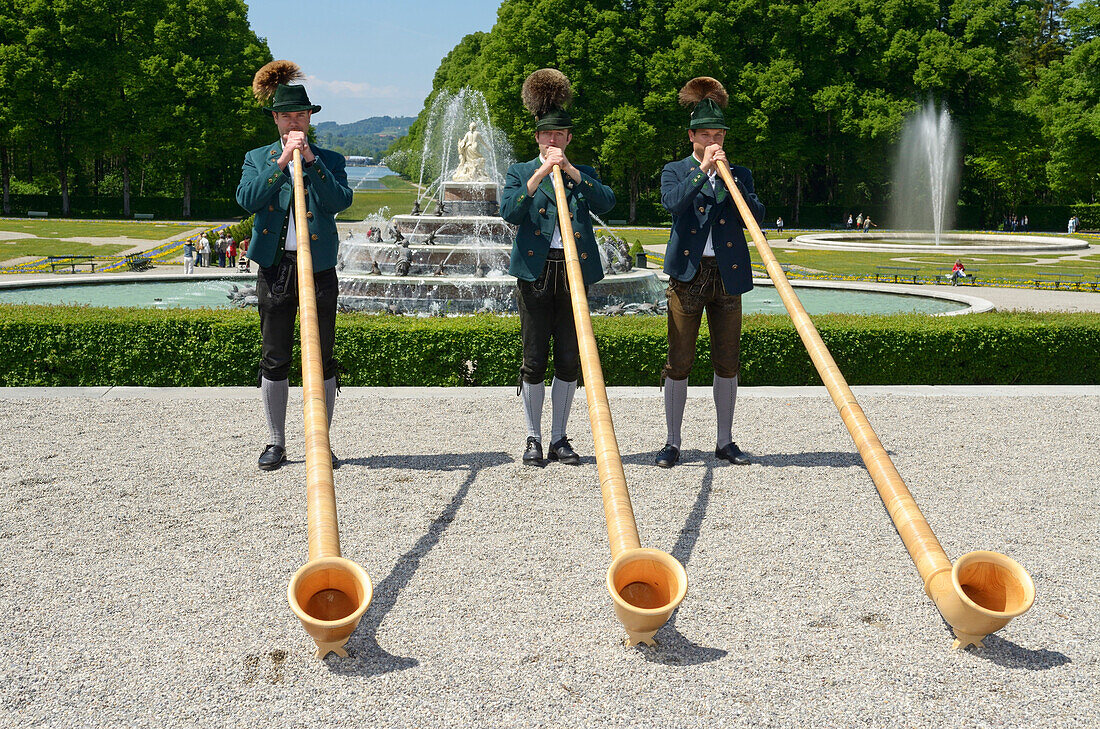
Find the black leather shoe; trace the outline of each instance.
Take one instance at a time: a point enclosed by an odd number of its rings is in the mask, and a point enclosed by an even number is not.
[[[286,453],[284,447],[278,445],[268,444],[258,460],[258,467],[262,470],[268,471],[278,469],[286,460]]]
[[[666,444],[657,455],[655,461],[656,465],[663,468],[670,468],[678,462],[680,453],[678,448],[670,444]]]
[[[543,465],[543,452],[541,444],[538,440],[533,437],[528,437],[525,451],[522,458],[524,465],[535,465],[539,466]]]
[[[735,443],[732,442],[723,448],[716,448],[715,457],[722,460],[726,460],[735,465],[749,465],[751,462],[747,456],[741,451]]]
[[[553,461],[557,460],[566,465],[575,465],[580,463],[580,456],[571,448],[568,438],[564,437],[558,441],[551,444],[549,452],[549,460]]]

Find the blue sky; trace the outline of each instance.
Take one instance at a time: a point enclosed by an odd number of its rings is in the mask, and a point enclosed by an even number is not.
[[[387,2],[375,0],[248,0],[250,25],[260,37],[265,37],[275,58],[287,58],[299,64],[308,77],[306,84],[312,102],[324,108],[314,118],[315,122],[332,121],[346,123],[377,115],[415,116],[420,111],[440,60],[468,33],[491,30],[501,0],[399,0]]]

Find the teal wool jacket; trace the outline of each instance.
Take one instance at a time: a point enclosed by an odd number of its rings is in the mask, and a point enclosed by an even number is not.
[[[511,254],[509,273],[521,280],[535,281],[543,271],[557,222],[556,199],[550,175],[543,179],[533,195],[527,193],[527,182],[541,164],[537,156],[532,160],[511,165],[506,174],[506,181],[500,204],[501,217],[518,227]],[[589,213],[604,214],[615,205],[615,196],[612,190],[600,182],[593,168],[576,164],[582,180],[577,184],[563,172],[573,229],[585,285],[589,286],[603,278],[603,269]]]
[[[272,266],[282,243],[285,227],[293,201],[293,181],[289,174],[278,166],[277,161],[282,151],[282,144],[278,141],[271,145],[251,150],[246,154],[236,195],[237,202],[255,218],[247,256],[261,267]],[[336,266],[339,240],[335,219],[336,214],[350,206],[353,194],[347,183],[344,157],[338,153],[310,145],[316,158],[312,165],[303,167],[306,194],[307,216],[314,271],[319,272]]]
[[[717,176],[715,187],[711,187],[707,174],[699,170],[699,163],[692,154],[684,159],[669,163],[663,169],[661,180],[661,197],[663,206],[672,214],[672,228],[665,255],[664,270],[670,277],[683,282],[691,281],[697,274],[708,235],[712,234],[712,247],[726,294],[739,295],[753,289],[750,257],[743,230],[745,226],[721,178]],[[740,184],[742,195],[758,223],[764,219],[765,207],[755,194],[753,176],[747,168],[735,165],[730,168],[732,176]]]

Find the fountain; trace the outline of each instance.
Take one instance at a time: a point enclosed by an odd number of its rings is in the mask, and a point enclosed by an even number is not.
[[[903,129],[899,151],[894,170],[895,185],[891,205],[892,227],[900,229],[933,231],[935,244],[940,245],[944,229],[951,228],[959,180],[958,159],[958,139],[949,113],[945,107],[938,110],[930,100],[922,110],[907,121]]]
[[[456,93],[441,92],[429,110],[419,168],[420,193],[412,211],[385,219],[383,214],[365,220],[369,234],[354,233],[342,242],[339,262],[341,307],[350,310],[426,313],[515,312],[515,278],[506,274],[515,228],[498,216],[505,171],[514,159],[504,135],[492,125],[483,95],[467,87]],[[653,270],[632,270],[624,245],[605,228],[599,240],[606,278],[588,290],[591,308],[617,307],[648,308],[664,304],[663,285]]]

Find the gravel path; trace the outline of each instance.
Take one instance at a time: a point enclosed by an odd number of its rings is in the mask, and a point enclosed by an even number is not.
[[[1096,476],[1100,462],[1100,389],[856,389],[862,405],[950,556],[981,548],[1003,551],[1027,566],[1037,585],[1036,605],[977,650],[956,652],[824,390],[744,389],[738,404],[735,439],[756,461],[749,467],[718,466],[713,459],[713,409],[707,389],[692,389],[685,428],[686,463],[668,471],[649,465],[665,434],[659,392],[611,389],[612,406],[643,545],[666,549],[685,563],[691,582],[686,600],[653,649],[625,648],[603,582],[609,557],[594,461],[535,470],[518,464],[524,433],[518,399],[508,390],[453,391],[425,399],[385,390],[348,391],[338,401],[332,443],[345,462],[336,475],[344,555],[361,563],[375,583],[375,598],[348,647],[352,657],[319,661],[286,603],[286,582],[307,557],[299,392],[293,391],[289,427],[291,464],[270,474],[255,469],[265,427],[256,390],[189,391],[173,396],[94,398],[0,391],[0,551],[0,726],[126,727],[831,726],[1096,726],[1100,719],[1100,548]],[[582,392],[577,395],[571,435],[579,452],[593,453]]]

